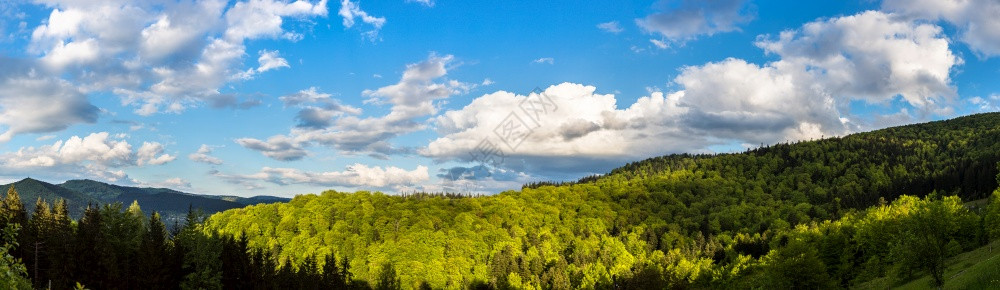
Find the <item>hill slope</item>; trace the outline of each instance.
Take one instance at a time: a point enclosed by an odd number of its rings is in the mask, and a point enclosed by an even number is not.
[[[89,203],[99,204],[119,202],[127,205],[134,201],[138,202],[143,209],[148,212],[155,211],[159,212],[167,219],[172,219],[185,214],[190,206],[201,209],[209,214],[229,209],[241,207],[256,203],[289,201],[284,198],[264,196],[260,197],[231,199],[220,196],[200,195],[192,194],[164,188],[145,188],[121,186],[90,180],[72,180],[56,185],[33,179],[27,178],[11,184],[0,185],[0,190],[4,195],[12,184],[16,188],[29,211],[33,211],[36,199],[41,198],[51,203],[60,198],[67,200],[71,215],[78,218]]]
[[[404,285],[414,286],[425,281],[435,288],[465,287],[478,280],[496,286],[593,287],[639,281],[658,281],[679,287],[742,284],[766,288],[768,281],[751,278],[755,268],[784,258],[768,258],[788,245],[788,236],[807,237],[816,223],[854,223],[881,224],[886,210],[904,221],[913,209],[938,204],[929,200],[864,210],[897,199],[900,195],[956,194],[967,200],[980,199],[996,188],[997,162],[1000,158],[1000,114],[992,113],[793,144],[780,144],[736,154],[663,156],[627,165],[606,175],[557,186],[537,184],[491,196],[471,198],[440,195],[391,196],[365,192],[350,194],[328,191],[319,196],[299,196],[286,204],[259,205],[217,213],[206,224],[210,230],[236,235],[247,233],[251,246],[279,253],[280,257],[299,262],[309,257],[333,254],[348,260],[356,276],[374,282],[384,264],[396,265]],[[891,265],[886,255],[892,239],[881,238],[874,244],[848,246],[842,251],[822,251],[799,247],[809,255],[828,253],[817,265],[830,264],[830,274],[818,280],[845,286],[856,282],[857,269],[883,276]],[[822,227],[846,232],[848,244],[867,240],[855,231],[887,232],[870,227]],[[976,231],[958,240],[967,247],[986,236]],[[954,211],[965,222],[976,216]],[[864,213],[864,218],[840,219]],[[792,269],[812,267],[788,266]]]

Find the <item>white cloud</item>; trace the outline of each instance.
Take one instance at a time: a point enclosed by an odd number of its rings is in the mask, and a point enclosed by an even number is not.
[[[957,27],[961,34],[960,39],[969,45],[972,50],[983,56],[993,56],[1000,55],[1000,16],[1000,2],[993,0],[914,0],[907,1],[891,0],[885,0],[881,5],[884,10],[892,11],[910,17],[931,20],[943,20]]]
[[[286,59],[282,58],[278,56],[278,51],[260,50],[258,61],[260,65],[257,69],[258,72],[264,72],[275,69],[282,68],[286,68],[290,67]]]
[[[97,60],[99,56],[99,49],[97,40],[91,38],[81,41],[75,41],[67,43],[59,42],[42,58],[42,62],[55,70],[59,70],[67,66],[74,65],[84,65],[89,64]]]
[[[33,77],[29,75],[5,75],[0,71],[0,133],[0,143],[5,143],[16,135],[26,133],[43,133],[59,131],[78,123],[94,123],[97,119],[99,109],[90,104],[85,95],[66,81],[50,78]]]
[[[112,181],[127,180],[127,176],[121,168],[149,165],[160,165],[174,160],[173,156],[162,153],[163,149],[161,144],[154,142],[146,142],[137,150],[133,151],[132,145],[121,139],[125,136],[112,136],[106,132],[97,132],[84,137],[73,136],[65,140],[59,140],[50,145],[45,145],[38,147],[23,147],[15,152],[0,154],[0,166],[6,170],[5,174],[26,174],[42,172],[58,172],[62,174],[86,177],[96,177]]]
[[[159,185],[163,187],[169,188],[173,188],[190,189],[191,187],[191,183],[181,178],[169,178],[160,183],[152,184],[155,185]]]
[[[742,140],[750,144],[769,143],[779,141],[818,138],[822,135],[836,135],[846,133],[847,129],[840,121],[840,116],[834,97],[822,88],[813,85],[813,79],[803,71],[788,71],[768,65],[760,66],[737,59],[729,59],[720,62],[684,68],[674,82],[682,86],[684,95],[681,103],[690,110],[683,120],[683,126],[719,138]]]
[[[849,103],[856,100],[879,103],[901,98],[916,108],[933,113],[947,111],[956,90],[951,86],[950,73],[961,61],[949,50],[948,43],[937,26],[894,18],[881,12],[866,12],[861,14],[812,22],[799,29],[784,32],[776,39],[758,38],[757,46],[779,57],[777,61],[760,65],[733,58],[686,68],[672,81],[680,90],[666,94],[654,90],[626,108],[618,108],[614,95],[595,93],[595,87],[566,83],[546,88],[544,93],[556,106],[539,121],[521,106],[527,100],[539,100],[539,94],[519,95],[502,91],[478,97],[462,109],[445,112],[434,120],[440,137],[419,150],[420,154],[441,161],[473,162],[493,145],[502,150],[501,167],[525,172],[562,172],[610,169],[608,165],[650,156],[678,152],[704,152],[710,145],[739,143],[760,144],[838,135],[894,121],[890,120],[862,120],[851,115]],[[532,129],[520,135],[507,135],[514,127]],[[507,119],[512,113],[519,118]]]
[[[433,7],[435,4],[434,0],[406,0],[406,2],[413,2],[418,3],[427,7]]]
[[[222,160],[216,157],[210,155],[213,151],[212,147],[208,146],[209,145],[202,144],[200,148],[196,152],[189,155],[188,158],[193,161],[203,163],[215,165],[219,165],[224,164]]]
[[[410,171],[392,166],[384,168],[377,166],[372,167],[362,164],[353,164],[343,171],[321,172],[311,172],[290,168],[277,168],[265,167],[256,173],[245,175],[232,175],[214,172],[215,176],[232,183],[248,186],[254,186],[258,180],[280,185],[295,184],[304,184],[318,186],[333,186],[379,188],[384,189],[411,186],[427,181],[429,177],[428,168],[421,165]]]
[[[165,188],[185,190],[191,190],[192,188],[191,183],[185,179],[174,177],[176,178],[170,178],[163,181],[157,182],[145,182],[133,179],[127,181],[124,183],[129,183],[137,186],[144,187],[161,188]]]
[[[359,117],[361,110],[350,106],[342,105],[327,94],[317,93],[314,88],[281,98],[287,105],[299,105],[307,102],[321,102],[325,106],[306,106],[301,109],[297,117],[300,122],[287,136],[283,135],[272,136],[265,141],[251,138],[244,138],[237,140],[239,144],[250,149],[260,151],[266,156],[280,160],[295,160],[306,156],[305,147],[311,144],[320,144],[335,148],[346,154],[368,154],[374,157],[383,159],[390,155],[410,152],[407,148],[398,148],[389,143],[391,138],[425,129],[424,119],[437,113],[439,109],[439,100],[445,99],[453,95],[467,92],[477,85],[451,80],[443,79],[454,57],[450,55],[442,56],[431,54],[426,61],[408,65],[399,82],[373,90],[366,90],[361,93],[369,98],[364,103],[380,105],[385,104],[390,106],[389,111],[386,115],[374,117]]]
[[[257,68],[242,69],[246,41],[263,38],[299,40],[302,36],[293,31],[287,31],[282,28],[285,18],[302,19],[327,15],[326,0],[316,2],[272,0],[237,1],[230,6],[228,1],[218,0],[190,1],[104,1],[46,0],[43,4],[52,8],[51,15],[32,31],[28,52],[39,55],[49,74],[65,76],[86,92],[108,91],[120,97],[124,105],[134,106],[137,113],[147,115],[163,112],[179,112],[218,97],[220,88],[233,81],[251,78],[253,74],[288,66],[287,62],[274,51],[261,50]]]
[[[968,102],[975,106],[978,111],[983,112],[995,112],[1000,111],[1000,95],[994,94],[987,97],[982,97],[978,96],[974,97],[968,99]]]
[[[541,58],[533,60],[532,62],[536,64],[554,64],[554,58],[548,57],[543,57],[545,58]]]
[[[612,164],[633,156],[648,156],[676,147],[676,152],[699,147],[706,143],[697,136],[687,136],[673,124],[688,110],[679,106],[683,93],[668,95],[657,93],[639,99],[628,108],[618,109],[614,95],[595,93],[596,87],[567,83],[548,87],[539,94],[520,95],[502,91],[478,97],[462,109],[445,112],[434,120],[441,137],[431,142],[420,154],[440,161],[449,160],[473,161],[475,154],[480,156],[486,140],[503,151],[503,166],[520,171],[535,172],[540,169],[569,168],[583,164]],[[524,138],[504,138],[504,120],[513,113],[517,116],[514,125],[533,130]],[[541,100],[542,96],[548,98],[554,106],[546,106],[547,112],[532,115],[521,108],[521,103]],[[513,146],[509,146],[504,140],[510,141]]]
[[[341,0],[341,7],[337,13],[343,18],[343,26],[346,28],[350,28],[354,26],[356,22],[356,19],[360,19],[362,22],[371,25],[372,29],[363,33],[368,38],[374,41],[377,39],[378,33],[387,20],[383,17],[378,17],[370,15],[360,8],[360,3],[348,0]]]
[[[167,163],[176,159],[177,157],[166,154],[162,154],[164,150],[162,144],[154,142],[144,142],[143,144],[136,153],[136,159],[137,165],[141,166],[146,164],[153,165],[161,165]]]
[[[601,23],[597,25],[598,28],[602,30],[610,33],[617,34],[625,30],[619,25],[621,24],[617,21],[611,21],[609,22]]]
[[[659,11],[642,18],[635,20],[636,24],[648,33],[656,33],[674,42],[681,42],[696,38],[702,35],[710,36],[717,33],[737,31],[740,25],[747,23],[754,18],[752,6],[745,0],[662,0],[653,5]]]
[[[296,106],[307,103],[315,103],[324,102],[327,100],[331,99],[332,94],[323,93],[319,93],[317,87],[311,87],[308,89],[299,91],[297,93],[279,97],[279,99],[284,103],[285,107]]]
[[[280,135],[269,137],[266,141],[250,138],[241,138],[236,140],[236,143],[246,148],[260,152],[264,155],[271,158],[282,161],[289,161],[298,160],[308,155],[304,148],[304,143],[288,137]]]
[[[664,41],[656,39],[650,39],[650,42],[656,47],[660,49],[665,49],[669,47],[668,43],[667,43]]]
[[[344,114],[357,115],[363,113],[360,108],[342,104],[339,100],[332,98],[332,94],[320,93],[316,87],[311,87],[308,89],[302,90],[296,93],[280,97],[279,98],[284,104],[285,108],[295,106],[305,109],[322,110],[330,114],[328,119],[335,116],[340,116]]]
[[[446,192],[468,194],[492,194],[513,188],[518,188],[527,183],[539,180],[533,180],[530,175],[522,172],[517,172],[500,168],[489,168],[485,166],[459,167],[446,168],[440,169],[436,175],[439,179],[439,183],[426,184],[407,190],[411,191],[436,192]]]
[[[860,14],[807,23],[799,30],[782,32],[778,39],[761,39],[756,44],[767,52],[776,54],[782,58],[772,66],[785,71],[805,71],[817,80],[830,94],[875,102],[881,102],[901,94],[907,102],[918,107],[938,106],[957,94],[951,85],[950,70],[963,62],[950,51],[948,42],[940,27],[930,24],[901,20],[881,12],[869,11]]]
[[[246,71],[239,73],[234,77],[245,80],[253,79],[256,75],[264,72],[281,68],[288,68],[290,66],[286,59],[280,57],[278,51],[262,50],[258,52],[259,56],[258,59],[259,66],[256,68],[251,68]]]

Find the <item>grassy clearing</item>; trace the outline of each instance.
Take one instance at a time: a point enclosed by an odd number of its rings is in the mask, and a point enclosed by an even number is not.
[[[948,260],[945,275],[945,284],[943,289],[1000,289],[1000,241],[995,241],[990,244],[958,255]],[[903,284],[893,283],[892,279],[884,277],[855,286],[856,289],[933,289],[930,275],[923,275],[913,280],[907,281]]]

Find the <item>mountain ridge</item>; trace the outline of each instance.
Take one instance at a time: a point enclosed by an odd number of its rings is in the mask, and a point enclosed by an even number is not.
[[[119,202],[127,205],[135,200],[146,211],[156,211],[167,217],[177,217],[186,213],[189,207],[200,209],[208,214],[234,208],[238,208],[255,204],[287,201],[291,199],[272,196],[256,196],[247,198],[221,195],[204,195],[184,192],[166,188],[142,187],[134,187],[111,184],[87,179],[79,179],[69,180],[59,184],[55,184],[35,179],[29,177],[9,184],[0,185],[0,193],[5,195],[10,186],[14,186],[29,212],[34,210],[36,200],[40,198],[47,202],[52,203],[61,198],[66,200],[72,216],[78,217],[89,204],[105,204]]]

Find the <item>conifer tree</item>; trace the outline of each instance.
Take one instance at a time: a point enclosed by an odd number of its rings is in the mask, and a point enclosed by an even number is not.
[[[68,289],[72,287],[74,282],[70,277],[78,267],[73,260],[74,252],[75,237],[73,233],[72,221],[68,211],[68,206],[65,199],[59,199],[54,203],[51,218],[49,233],[44,239],[49,259],[48,263],[49,267],[48,277],[52,278],[52,285],[53,289]]]
[[[26,223],[27,217],[26,211],[18,193],[13,184],[8,189],[6,196],[4,199],[2,207],[2,217],[6,222],[19,224],[23,227]]]
[[[52,226],[52,218],[49,204],[39,197],[36,201],[34,210],[26,228],[22,233],[23,237],[21,253],[23,259],[36,288],[42,288],[43,282],[48,280],[48,259],[48,255],[46,239],[51,233],[50,229]]]
[[[72,278],[75,281],[96,289],[104,289],[108,288],[106,281],[106,266],[103,258],[106,253],[106,243],[103,228],[103,219],[99,209],[94,205],[88,205],[84,212],[83,216],[78,223],[76,238],[74,263],[81,265],[81,266]]]
[[[143,234],[139,252],[139,273],[143,276],[138,280],[140,289],[162,289],[169,288],[169,275],[166,261],[168,257],[167,240],[167,232],[165,226],[161,220],[159,213],[154,211],[151,215],[148,224],[147,230]]]

